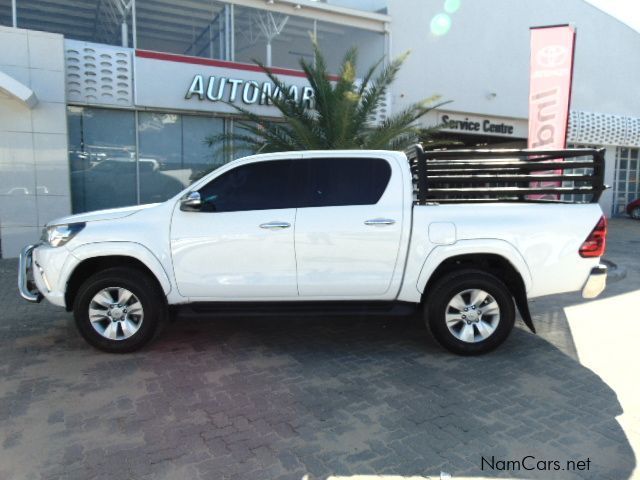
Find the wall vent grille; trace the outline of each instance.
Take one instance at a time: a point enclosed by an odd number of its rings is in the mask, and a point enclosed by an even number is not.
[[[133,79],[131,53],[131,49],[71,40],[65,40],[66,81],[67,97],[69,103],[129,107],[133,106]]]

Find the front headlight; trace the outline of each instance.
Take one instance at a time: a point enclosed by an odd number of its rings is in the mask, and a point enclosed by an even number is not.
[[[85,227],[86,223],[73,223],[75,224],[56,225],[43,228],[42,241],[53,247],[57,247],[65,245]]]

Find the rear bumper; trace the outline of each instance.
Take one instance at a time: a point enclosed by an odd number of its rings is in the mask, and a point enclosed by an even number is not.
[[[601,264],[593,268],[582,290],[582,297],[588,299],[595,298],[600,295],[606,286],[607,274],[607,265]]]
[[[22,298],[30,302],[37,303],[42,300],[43,296],[38,289],[33,278],[33,251],[38,245],[29,245],[24,247],[20,254],[19,259],[18,284],[19,292]]]

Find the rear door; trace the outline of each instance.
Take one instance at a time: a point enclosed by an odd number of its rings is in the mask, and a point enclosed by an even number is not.
[[[300,298],[366,299],[383,299],[392,298],[395,292],[390,292],[390,286],[398,261],[403,223],[403,184],[400,168],[392,158],[361,156],[338,157],[328,154],[321,157],[315,156],[297,164],[296,179],[299,179],[299,206],[296,216],[295,240],[298,289]]]

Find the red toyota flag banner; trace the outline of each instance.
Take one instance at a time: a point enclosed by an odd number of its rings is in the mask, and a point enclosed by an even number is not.
[[[571,94],[575,40],[575,28],[569,25],[531,27],[530,85],[528,139],[528,147],[532,149],[557,149],[566,148],[566,140]],[[544,182],[535,184],[539,186],[559,186],[559,182]],[[540,198],[545,196],[539,195],[531,198]]]

